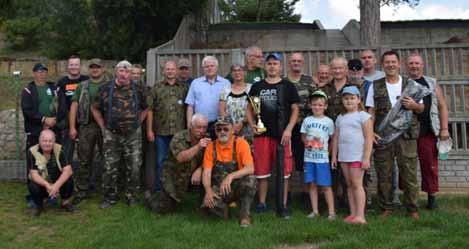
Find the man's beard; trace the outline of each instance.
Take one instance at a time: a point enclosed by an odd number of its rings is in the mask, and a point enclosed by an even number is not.
[[[228,142],[230,137],[227,135],[222,135],[218,138],[219,140],[219,141],[223,143],[227,143]]]

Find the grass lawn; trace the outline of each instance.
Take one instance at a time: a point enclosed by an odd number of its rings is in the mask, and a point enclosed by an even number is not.
[[[293,208],[293,217],[289,220],[283,220],[276,217],[273,211],[261,215],[253,214],[254,225],[247,229],[240,229],[235,217],[226,222],[215,219],[203,218],[191,212],[195,201],[188,201],[189,205],[180,208],[177,214],[164,216],[153,214],[141,205],[132,209],[121,202],[109,210],[100,210],[98,206],[100,198],[96,197],[81,203],[78,207],[80,211],[75,214],[68,214],[54,207],[48,207],[40,217],[32,219],[24,201],[26,190],[24,183],[14,182],[0,182],[0,249],[16,248],[170,248],[240,248],[244,249],[283,248],[416,248],[469,248],[469,196],[444,196],[439,199],[440,209],[432,212],[421,210],[421,220],[413,221],[404,216],[406,211],[399,211],[392,217],[384,220],[374,215],[368,215],[368,226],[355,226],[346,224],[340,219],[331,222],[324,218],[309,220],[305,218],[306,212],[297,203]]]

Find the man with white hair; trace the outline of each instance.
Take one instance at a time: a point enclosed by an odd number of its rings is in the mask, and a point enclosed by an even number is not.
[[[160,213],[169,213],[174,211],[177,204],[181,202],[187,194],[189,185],[200,185],[202,174],[202,166],[204,151],[207,145],[210,143],[211,139],[206,137],[206,132],[208,124],[207,118],[203,114],[197,113],[191,116],[191,124],[190,128],[178,132],[173,136],[169,145],[169,151],[167,160],[164,163],[161,174],[161,191],[155,193],[151,198],[146,200],[149,207],[152,211]]]
[[[139,188],[141,153],[142,146],[141,123],[145,118],[148,110],[146,101],[146,97],[141,86],[130,80],[130,72],[132,65],[126,60],[119,62],[116,66],[116,72],[115,79],[101,86],[97,95],[91,107],[92,112],[96,122],[102,130],[104,143],[103,144],[105,162],[103,176],[103,186],[104,198],[100,208],[108,208],[116,203],[117,195],[117,183],[119,164],[121,157],[123,157],[127,172],[125,181],[126,189],[126,198],[129,206],[135,206],[137,203],[136,199]]]
[[[190,128],[193,113],[200,113],[207,117],[208,121],[208,131],[211,135],[212,138],[215,138],[215,134],[213,130],[213,126],[216,121],[219,111],[219,98],[222,90],[230,87],[230,82],[226,79],[218,75],[218,60],[213,56],[205,56],[202,61],[202,64],[204,75],[193,80],[189,89],[185,102],[187,105],[186,117],[187,127]]]
[[[244,81],[247,83],[253,84],[262,80],[266,78],[266,73],[263,67],[263,54],[262,49],[256,46],[251,46],[246,49],[245,54],[245,68],[244,66],[245,74]],[[230,71],[226,78],[231,82],[234,82]]]

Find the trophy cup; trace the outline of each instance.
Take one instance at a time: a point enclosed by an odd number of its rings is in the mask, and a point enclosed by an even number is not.
[[[259,97],[257,96],[252,97],[252,99],[249,95],[249,100],[253,109],[254,113],[257,115],[257,119],[258,121],[256,125],[257,127],[257,132],[260,133],[266,132],[267,129],[261,119],[260,115],[261,101]]]

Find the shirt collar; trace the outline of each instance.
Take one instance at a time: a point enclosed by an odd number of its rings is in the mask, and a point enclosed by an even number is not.
[[[220,76],[216,75],[214,83],[221,81],[219,79],[219,77]],[[204,77],[204,81],[208,83],[210,83],[207,77],[205,75]]]

